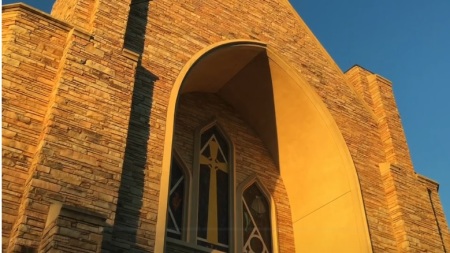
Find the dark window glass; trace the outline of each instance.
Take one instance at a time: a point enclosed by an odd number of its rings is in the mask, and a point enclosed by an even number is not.
[[[172,158],[171,170],[170,175],[170,184],[168,206],[168,213],[167,217],[168,221],[167,228],[167,235],[172,238],[181,239],[184,231],[184,225],[183,221],[185,201],[184,196],[185,198],[185,177],[181,168],[177,160]]]
[[[199,192],[199,197],[198,204],[199,202],[198,215],[198,237],[206,239],[207,237],[208,210],[209,198],[209,193],[210,173],[210,169],[205,165],[200,165],[200,169]]]

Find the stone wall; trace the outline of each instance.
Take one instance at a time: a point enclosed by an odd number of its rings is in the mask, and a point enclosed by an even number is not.
[[[427,179],[410,172],[408,169],[399,167],[387,163],[380,166],[384,182],[388,204],[393,224],[394,232],[397,242],[397,248],[398,252],[417,252],[421,251],[432,252],[444,252],[448,243],[448,228],[440,222],[443,217],[437,214],[431,197],[437,192],[436,183]]]
[[[393,92],[392,83],[388,80],[361,67],[356,65],[347,71],[345,74],[350,85],[352,85],[359,96],[366,104],[376,120],[378,124],[379,133],[382,141],[387,162],[393,163],[412,171],[413,167],[400,116],[396,104]]]
[[[13,229],[17,230],[14,224],[18,219],[22,219],[18,214],[23,212],[20,208],[21,202],[26,201],[28,186],[33,173],[32,167],[34,160],[44,128],[48,106],[51,95],[55,87],[54,81],[57,77],[58,68],[61,61],[68,34],[70,30],[70,26],[52,18],[42,18],[43,14],[34,9],[12,6],[4,10],[2,36],[3,41],[2,90],[2,127],[3,146],[2,161],[2,178],[3,182],[2,197],[2,237],[3,247],[7,244]],[[38,203],[33,204],[39,209],[28,217],[24,222],[30,226],[36,226],[41,227],[45,221],[41,218],[46,209]]]
[[[8,19],[4,37],[3,59],[10,59],[8,64],[4,65],[4,104],[3,127],[7,136],[4,140],[4,158],[15,158],[10,162],[11,170],[5,166],[4,173],[13,175],[3,179],[4,185],[12,189],[10,195],[6,194],[5,210],[3,236],[3,248],[9,251],[20,251],[22,246],[36,247],[40,240],[50,204],[54,202],[82,205],[94,210],[107,217],[107,224],[113,224],[119,190],[124,153],[127,135],[127,125],[129,121],[132,90],[137,58],[135,54],[124,51],[120,44],[102,42],[102,36],[93,37],[42,13],[21,5],[9,5],[2,10]]]
[[[355,89],[358,95],[366,104],[369,109],[374,113],[374,117],[378,123],[378,129],[386,158],[386,163],[379,164],[386,194],[388,207],[397,244],[397,251],[402,252],[414,252],[424,250],[431,252],[445,252],[445,245],[449,243],[448,238],[448,227],[442,229],[439,224],[445,224],[442,213],[434,210],[433,203],[440,200],[434,199],[437,194],[438,184],[415,173],[413,167],[406,139],[392,89],[392,82],[357,65],[349,69],[345,74],[349,82]]]
[[[391,88],[384,79],[361,72],[344,75],[286,0],[268,0],[262,4],[256,0],[206,1],[193,0],[176,2],[167,0],[152,1],[146,4],[132,1],[73,1],[57,0],[52,14],[71,23],[65,23],[24,5],[10,5],[3,8],[3,217],[3,249],[10,253],[39,247],[50,207],[55,202],[83,206],[105,217],[104,250],[114,251],[117,247],[127,251],[153,251],[156,239],[158,216],[159,196],[161,185],[162,161],[163,154],[166,128],[167,110],[173,85],[181,70],[192,57],[205,47],[228,40],[241,39],[261,41],[277,53],[311,85],[329,109],[347,144],[358,174],[374,253],[425,249],[438,252],[444,243],[448,249],[448,230],[435,188],[428,194],[415,177]],[[380,170],[379,165],[386,162],[395,163],[402,172],[396,176],[396,170]],[[415,205],[423,205],[424,214],[415,216]],[[430,231],[429,243],[418,231]],[[293,252],[289,242],[280,252]],[[284,238],[290,242],[289,223]],[[397,226],[397,220],[412,228]],[[288,208],[286,203],[278,203],[281,209]],[[78,13],[81,7],[87,8],[85,13]],[[249,162],[256,170],[262,168]],[[409,196],[409,188],[416,198]]]
[[[105,224],[105,218],[98,214],[89,210],[83,208],[61,205],[63,204],[54,204],[50,206],[48,218],[43,232],[43,236],[40,243],[39,252],[101,252],[103,236],[102,235]]]

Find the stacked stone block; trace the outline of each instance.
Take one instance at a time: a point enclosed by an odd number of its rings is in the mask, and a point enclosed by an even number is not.
[[[49,214],[40,244],[39,252],[101,252],[103,235],[102,234],[105,224],[105,217],[103,217],[94,212],[80,208],[58,204],[53,204],[50,208]]]
[[[70,0],[66,1],[56,1],[53,7],[52,16],[58,19],[66,22],[83,29],[87,31],[91,31],[94,17],[94,13],[97,9],[96,7],[98,0]]]

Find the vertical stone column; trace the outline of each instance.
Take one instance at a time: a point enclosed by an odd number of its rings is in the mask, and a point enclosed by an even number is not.
[[[97,9],[99,0],[56,0],[52,10],[51,15],[58,19],[69,23],[79,28],[81,28],[87,31],[91,31],[93,23],[95,13]]]
[[[41,238],[44,225],[51,203],[58,201],[70,205],[82,206],[105,216],[108,226],[112,226],[115,218],[129,122],[135,74],[139,55],[123,49],[123,36],[116,33],[124,30],[124,26],[118,25],[116,31],[113,27],[109,27],[113,32],[107,38],[73,28],[66,34],[61,60],[56,62],[54,78],[48,81],[51,85],[50,94],[46,96],[45,107],[41,120],[40,130],[32,156],[27,177],[24,183],[22,197],[17,208],[17,218],[12,226],[6,252],[21,252],[26,247],[36,248]],[[113,25],[116,19],[116,15],[101,14],[102,17],[108,17],[102,22]],[[36,19],[49,20],[49,17],[37,16]],[[39,30],[37,29],[28,34],[39,35]],[[45,26],[40,21],[36,25]]]
[[[123,47],[124,38],[129,17],[130,7],[131,0],[114,1],[106,0],[56,0],[52,10],[51,15],[56,18],[67,22],[90,33],[98,38],[113,44],[114,46]]]
[[[52,91],[55,86],[54,80],[57,75],[57,69],[62,57],[68,34],[72,27],[57,20],[45,17],[43,12],[38,11],[23,4],[14,4],[3,7],[3,28],[2,32],[3,40],[2,54],[3,58],[2,75],[2,147],[2,181],[3,185],[2,194],[2,247],[5,252],[12,233],[25,233],[28,228],[24,228],[19,232],[15,224],[18,219],[22,219],[21,203],[26,197],[27,186],[33,173],[32,166],[34,157],[38,148],[39,140],[43,130],[44,121]],[[26,224],[41,224],[39,220],[40,212],[32,212],[24,222]]]
[[[387,162],[399,165],[413,172],[413,167],[408,146],[400,117],[393,93],[391,82],[384,78],[375,74],[367,76],[371,97],[372,95],[373,109],[378,121],[380,136],[383,144]]]
[[[373,106],[372,97],[369,90],[367,76],[373,74],[367,70],[357,65],[355,65],[346,72],[345,74],[347,81],[353,88],[357,95],[365,102],[368,104],[373,111]]]
[[[350,69],[345,73],[347,80],[353,87],[356,93],[372,111],[375,118],[378,124],[379,131],[385,154],[386,161],[406,168],[412,172],[413,167],[405,135],[393,92],[392,83],[388,80],[361,67],[356,65]]]

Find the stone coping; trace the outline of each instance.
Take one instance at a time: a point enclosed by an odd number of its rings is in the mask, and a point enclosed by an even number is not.
[[[28,5],[20,2],[21,3],[16,3],[4,5],[2,7],[2,12],[4,13],[12,11],[21,11],[36,15],[46,19],[54,24],[67,31],[69,31],[74,28],[74,26],[66,22],[60,20],[43,11]]]

